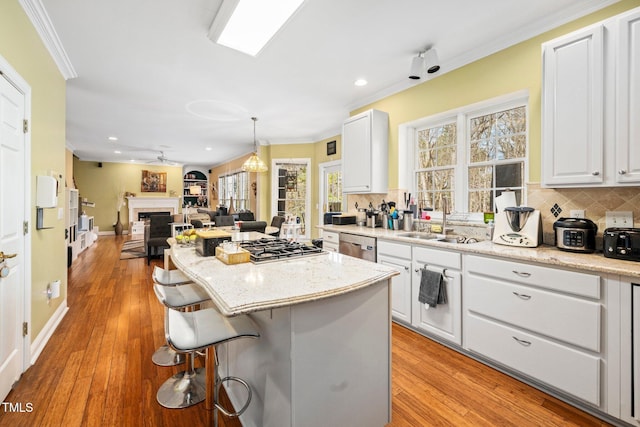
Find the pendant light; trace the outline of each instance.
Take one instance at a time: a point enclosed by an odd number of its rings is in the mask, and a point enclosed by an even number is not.
[[[242,170],[248,172],[254,172],[258,173],[265,172],[269,169],[264,162],[258,157],[257,152],[257,146],[256,133],[255,129],[257,118],[252,116],[254,131],[254,151],[252,155],[246,160],[242,166]]]

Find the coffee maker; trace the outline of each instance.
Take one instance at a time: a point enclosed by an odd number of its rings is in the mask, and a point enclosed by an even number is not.
[[[542,243],[542,225],[540,211],[530,207],[519,206],[521,207],[506,207],[495,215],[495,226],[493,238],[494,243],[512,246],[525,247],[536,247]]]

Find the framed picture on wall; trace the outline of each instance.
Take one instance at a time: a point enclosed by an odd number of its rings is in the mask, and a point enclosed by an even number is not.
[[[327,142],[327,155],[332,155],[336,154],[337,150],[337,147],[335,139],[334,141]]]
[[[167,185],[167,172],[155,172],[146,170],[142,170],[141,192],[166,192],[167,190],[166,183]]]

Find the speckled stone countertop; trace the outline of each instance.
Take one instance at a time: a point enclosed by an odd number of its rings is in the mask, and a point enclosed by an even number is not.
[[[197,254],[193,246],[180,246],[170,239],[172,259],[175,265],[192,280],[205,288],[220,311],[229,316],[270,309],[341,295],[390,278],[399,273],[392,268],[336,253],[324,252],[318,255],[260,264],[246,263],[227,265],[213,257],[204,257]]]
[[[561,251],[554,246],[542,245],[536,248],[524,248],[495,244],[490,241],[481,241],[477,243],[467,244],[450,243],[417,239],[399,236],[408,232],[391,230],[380,228],[374,228],[352,225],[341,226],[325,225],[318,228],[328,231],[342,233],[348,233],[374,237],[381,239],[439,248],[446,250],[452,250],[464,253],[470,253],[493,256],[510,260],[519,260],[575,269],[603,274],[614,274],[636,279],[640,278],[640,262],[629,261],[607,258],[600,252],[591,254]]]

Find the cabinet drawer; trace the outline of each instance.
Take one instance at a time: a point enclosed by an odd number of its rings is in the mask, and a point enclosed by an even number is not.
[[[335,232],[333,232],[323,231],[323,241],[325,242],[329,242],[334,243],[337,245],[339,242],[339,233]]]
[[[465,267],[466,271],[482,275],[494,277],[511,282],[516,282],[547,289],[560,291],[577,295],[596,299],[600,299],[600,276],[575,272],[510,261],[474,256],[465,257]]]
[[[433,265],[460,270],[461,268],[461,253],[435,249],[419,246],[413,246],[413,259],[424,266],[424,264]]]
[[[466,323],[465,332],[465,344],[468,350],[479,353],[498,362],[573,395],[596,406],[600,406],[600,358],[561,345],[494,322],[471,315],[467,315],[464,319]]]
[[[508,323],[569,343],[597,352],[600,352],[600,337],[601,307],[599,303],[535,288],[499,281],[491,278],[469,275],[464,285],[466,309]]]
[[[392,256],[397,258],[401,258],[411,260],[411,245],[397,243],[388,241],[378,240],[377,244],[377,248],[378,254]]]
[[[338,244],[335,244],[330,242],[324,241],[323,244],[323,250],[333,252],[337,252],[339,251],[339,247]]]

